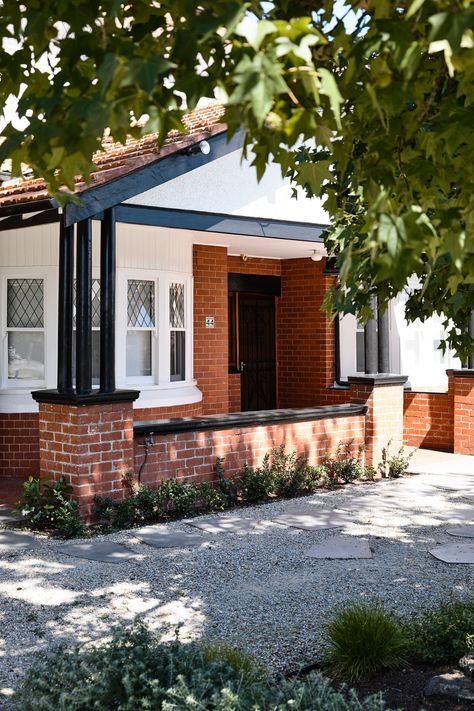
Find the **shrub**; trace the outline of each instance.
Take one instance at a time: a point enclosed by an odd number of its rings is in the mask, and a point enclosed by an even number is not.
[[[84,535],[86,529],[80,518],[77,502],[71,499],[72,487],[63,477],[56,481],[49,482],[46,478],[30,476],[24,483],[22,493],[16,507],[22,514],[27,525],[35,530],[51,530],[65,538]]]
[[[215,474],[217,482],[216,487],[224,499],[225,507],[231,507],[236,505],[238,501],[240,491],[239,480],[234,478],[226,478],[225,476],[224,463],[223,465],[224,459],[217,456],[215,468]]]
[[[328,453],[323,458],[323,463],[327,471],[327,474],[330,479],[341,480],[345,483],[351,483],[357,479],[361,478],[364,473],[364,468],[361,461],[362,448],[359,448],[358,456],[354,457],[352,453],[353,439],[343,445],[340,441],[337,447],[335,455],[331,457]]]
[[[421,661],[435,664],[455,662],[471,648],[474,647],[474,599],[466,602],[460,601],[450,601],[424,613],[407,625],[407,632],[410,640],[409,645],[410,655]]]
[[[395,454],[391,455],[390,450],[391,441],[390,439],[386,446],[382,449],[381,460],[378,466],[378,470],[382,477],[383,478],[398,478],[404,474],[414,453],[414,449],[410,454],[405,454],[405,450],[402,445]]]
[[[298,493],[307,491],[308,468],[306,459],[302,457],[298,457],[296,452],[286,453],[284,443],[279,446],[272,449],[272,470],[274,491],[280,496],[289,497],[297,495]]]
[[[160,645],[142,625],[136,625],[130,630],[118,630],[111,641],[101,646],[83,646],[69,650],[61,646],[49,654],[39,655],[23,681],[14,700],[15,708],[22,711],[89,711],[94,708],[103,711],[143,711],[147,709],[218,711],[272,711],[276,709],[280,711],[383,711],[386,707],[379,695],[360,702],[352,691],[347,698],[332,689],[328,681],[313,673],[305,680],[273,680],[248,656],[224,646],[173,643]]]
[[[340,611],[327,627],[329,638],[329,650],[327,656],[327,661],[334,674],[348,681],[356,681],[367,677],[383,669],[399,668],[405,661],[408,641],[407,636],[397,619],[386,611],[379,605],[372,606],[361,604],[354,604]]]
[[[254,469],[245,464],[244,466],[242,480],[242,491],[245,499],[251,503],[264,499],[273,491],[273,476],[270,465],[270,454],[265,454],[261,468]]]

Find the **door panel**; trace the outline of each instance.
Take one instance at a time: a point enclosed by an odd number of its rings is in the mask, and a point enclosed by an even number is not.
[[[275,300],[273,296],[261,295],[255,295],[240,293],[239,298],[239,346],[241,377],[241,407],[243,411],[266,409],[272,409],[276,407],[276,360],[275,337]]]

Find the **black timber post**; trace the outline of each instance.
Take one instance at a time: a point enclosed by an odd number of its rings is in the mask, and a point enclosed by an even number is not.
[[[375,296],[371,301],[371,306],[374,314],[372,318],[368,320],[364,327],[364,341],[365,363],[365,374],[373,374],[378,372],[378,353],[377,330],[377,320],[376,316],[377,312],[377,302]]]
[[[91,219],[86,219],[77,224],[77,255],[76,286],[76,391],[78,395],[85,395],[92,392],[92,262],[92,238]]]
[[[115,391],[115,296],[116,274],[116,241],[115,216],[113,207],[104,211],[104,215],[101,225],[100,278],[100,393],[110,393]]]
[[[74,225],[65,228],[63,215],[61,216],[60,227],[59,260],[58,318],[58,351],[57,374],[57,388],[60,393],[71,393],[73,389],[73,290],[74,268]]]
[[[378,327],[378,373],[390,373],[389,341],[389,317],[388,306],[382,314],[380,307],[378,307],[377,317]]]

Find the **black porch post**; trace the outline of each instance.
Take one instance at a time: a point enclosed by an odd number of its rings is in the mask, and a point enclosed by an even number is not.
[[[377,310],[377,302],[375,297],[371,300],[371,304],[374,316],[368,320],[364,327],[364,341],[365,363],[365,373],[369,374],[378,373],[378,358],[377,327],[377,322],[376,318]]]
[[[116,282],[115,217],[113,208],[105,210],[101,226],[100,284],[100,393],[110,393],[115,391],[115,286]]]
[[[91,305],[92,293],[92,237],[91,220],[87,219],[78,223],[77,234],[76,306],[76,391],[79,396],[91,393],[92,389],[92,309]]]
[[[58,351],[57,374],[57,390],[62,393],[70,393],[73,389],[73,290],[74,266],[74,225],[65,227],[63,215],[60,222],[59,267],[58,312]]]
[[[390,373],[389,343],[389,317],[388,308],[382,313],[379,307],[378,310],[377,316],[378,326],[378,373]]]

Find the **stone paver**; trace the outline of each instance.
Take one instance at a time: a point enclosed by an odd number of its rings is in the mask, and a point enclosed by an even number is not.
[[[19,523],[21,521],[22,517],[20,512],[16,510],[4,505],[0,505],[0,525],[11,524]]]
[[[210,518],[204,518],[200,517],[195,519],[188,519],[184,522],[191,526],[195,527],[212,534],[227,533],[234,533],[238,534],[249,533],[258,525],[258,521],[250,518],[234,517],[229,517],[220,518],[216,517]]]
[[[185,548],[204,545],[208,543],[210,539],[196,533],[176,531],[161,527],[155,526],[148,526],[134,531],[134,535],[142,542],[155,548]]]
[[[474,524],[469,525],[452,528],[447,529],[445,532],[452,536],[456,536],[470,538],[474,538]]]
[[[347,513],[331,510],[322,510],[315,507],[311,509],[299,510],[293,510],[270,519],[275,523],[304,530],[312,530],[338,528],[342,527],[347,523],[354,523],[354,516]]]
[[[0,530],[0,554],[22,552],[27,549],[32,549],[37,548],[41,545],[41,541],[34,535],[22,532],[9,530]]]
[[[306,556],[318,559],[368,559],[373,557],[369,544],[367,539],[340,535],[337,535],[321,543],[314,546],[306,551]]]
[[[474,543],[454,543],[452,544],[440,545],[435,548],[430,550],[431,555],[440,560],[447,563],[474,564]]]
[[[93,541],[85,543],[65,544],[58,546],[58,551],[63,554],[74,557],[101,562],[112,563],[121,563],[129,560],[138,559],[139,556],[120,544],[109,541]]]

